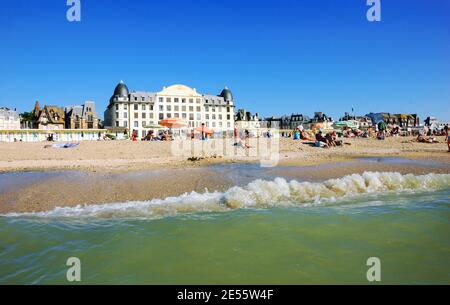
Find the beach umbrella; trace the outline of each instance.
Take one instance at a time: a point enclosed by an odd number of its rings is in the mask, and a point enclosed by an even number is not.
[[[195,131],[200,132],[198,133],[202,133],[202,132],[206,134],[214,134],[214,130],[210,128],[206,127],[203,127],[201,126],[196,128],[195,127]]]
[[[188,125],[189,124],[185,121],[180,119],[174,118],[172,119],[167,119],[159,121],[159,125],[170,128],[174,128],[177,129],[182,128],[186,128]]]

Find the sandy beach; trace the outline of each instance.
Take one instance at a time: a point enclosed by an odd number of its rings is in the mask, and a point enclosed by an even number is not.
[[[228,156],[210,156],[196,162],[190,161],[185,157],[173,156],[171,142],[83,142],[79,147],[72,149],[44,148],[47,143],[26,143],[0,144],[0,170],[3,174],[2,185],[0,189],[0,213],[45,211],[58,207],[160,199],[192,192],[222,192],[233,186],[246,184],[256,179],[272,179],[280,177],[302,181],[320,181],[338,178],[352,174],[361,174],[366,171],[395,172],[406,174],[450,173],[450,154],[446,152],[444,143],[434,144],[414,143],[412,138],[389,138],[385,141],[378,141],[370,139],[346,139],[343,147],[327,149],[313,147],[301,142],[283,138],[280,142],[280,161],[277,167],[261,169],[258,162],[258,157]],[[387,157],[395,158],[393,162],[378,161]],[[32,172],[29,178],[22,176],[28,172]],[[400,162],[396,158],[411,161]]]
[[[117,172],[161,168],[177,168],[194,167],[217,163],[232,162],[255,162],[259,161],[259,156],[246,156],[241,154],[234,156],[215,154],[206,155],[206,158],[197,162],[189,161],[187,156],[176,156],[173,152],[173,142],[146,142],[112,141],[110,142],[82,142],[78,148],[66,149],[44,148],[49,143],[0,143],[0,172],[34,171],[53,170],[79,170]],[[280,139],[279,146],[279,165],[308,165],[348,160],[356,157],[385,156],[395,156],[399,157],[437,159],[450,162],[450,155],[444,142],[444,137],[438,137],[440,143],[436,144],[416,143],[412,137],[394,137],[381,141],[370,139],[345,139],[343,147],[339,147],[327,149],[313,147],[300,141],[293,141],[289,139]],[[244,148],[238,150],[244,153]],[[191,141],[185,141],[189,145]]]

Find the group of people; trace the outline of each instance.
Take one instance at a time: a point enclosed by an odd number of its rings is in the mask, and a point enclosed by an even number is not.
[[[172,141],[173,139],[173,135],[171,131],[171,130],[160,131],[156,136],[153,130],[149,130],[147,134],[142,140],[143,141]],[[132,140],[135,141],[137,140],[132,138]]]
[[[293,140],[298,140],[313,141],[313,140],[309,134],[306,131],[302,125],[301,125],[294,129],[293,133],[292,131],[292,136]]]

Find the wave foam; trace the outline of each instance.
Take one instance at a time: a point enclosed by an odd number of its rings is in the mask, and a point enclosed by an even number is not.
[[[361,175],[357,174],[350,175],[337,179],[333,179],[318,183],[291,181],[287,181],[282,178],[277,178],[273,181],[256,180],[243,187],[233,187],[223,193],[219,192],[206,192],[201,194],[194,192],[176,197],[147,201],[93,205],[87,205],[74,207],[56,208],[48,212],[30,213],[15,213],[3,215],[9,217],[75,218],[159,218],[181,214],[201,212],[221,212],[235,209],[250,208],[264,208],[288,206],[307,206],[347,199],[365,194],[380,194],[392,192],[417,192],[441,190],[450,187],[450,174],[430,174],[418,176],[410,174],[406,175],[395,173],[366,172]]]

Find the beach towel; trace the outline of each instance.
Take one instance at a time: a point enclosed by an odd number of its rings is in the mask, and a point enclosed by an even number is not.
[[[61,144],[55,144],[51,146],[54,148],[75,148],[81,145],[79,144],[81,143],[65,143]]]

